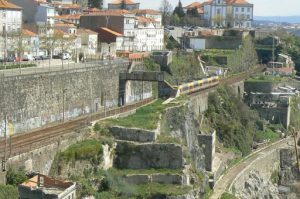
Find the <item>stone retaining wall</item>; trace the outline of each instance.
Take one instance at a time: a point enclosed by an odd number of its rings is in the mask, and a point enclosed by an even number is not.
[[[109,129],[112,134],[117,140],[121,140],[139,142],[153,142],[156,140],[157,136],[155,131],[151,131],[142,129],[134,128],[129,128],[117,126],[114,126],[110,128]]]

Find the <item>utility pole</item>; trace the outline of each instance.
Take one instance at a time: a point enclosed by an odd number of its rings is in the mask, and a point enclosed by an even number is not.
[[[6,170],[5,166],[6,168],[5,164],[6,166],[6,147],[7,143],[6,145],[7,137],[7,130],[6,132],[7,128],[7,116],[5,111],[4,118],[4,157],[2,161],[2,170],[4,171]]]
[[[298,151],[297,143],[298,133],[293,126],[292,131],[292,135],[294,139],[295,149],[297,164],[297,168],[300,173],[300,165]]]
[[[275,48],[274,50],[275,46],[274,36],[275,37],[273,34],[272,41],[272,64],[273,76],[275,73],[274,69],[274,65],[275,57],[274,59],[275,55]]]

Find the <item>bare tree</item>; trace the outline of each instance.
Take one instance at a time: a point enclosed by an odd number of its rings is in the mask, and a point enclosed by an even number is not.
[[[173,9],[172,6],[168,0],[162,0],[159,10],[161,11],[162,15],[162,19],[163,25],[166,25],[169,21],[170,17],[172,14]]]
[[[223,26],[224,17],[218,14],[219,15],[217,15],[212,18],[214,25],[218,25],[216,26],[219,27]]]

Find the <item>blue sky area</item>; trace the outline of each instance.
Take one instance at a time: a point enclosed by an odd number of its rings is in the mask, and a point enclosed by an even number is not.
[[[248,0],[249,3],[253,3],[255,7],[254,8],[254,15],[257,16],[287,16],[300,15],[300,0]],[[161,1],[162,0],[135,0],[136,2],[140,2],[141,4],[141,8],[147,8],[158,9],[160,5]],[[195,0],[181,0],[184,6],[189,4],[190,3],[195,2]],[[169,1],[173,6],[174,7],[178,4],[178,0],[169,0]],[[113,0],[104,0],[107,2],[111,2]],[[201,0],[198,2],[202,2],[205,0]]]

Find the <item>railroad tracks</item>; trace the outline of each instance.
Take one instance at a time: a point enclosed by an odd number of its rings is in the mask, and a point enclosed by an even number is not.
[[[32,132],[17,135],[13,135],[5,140],[4,139],[0,140],[0,159],[6,159],[20,154],[26,152],[39,148],[43,146],[47,146],[49,144],[54,143],[60,140],[60,138],[77,129],[82,128],[86,126],[92,121],[98,120],[109,117],[124,113],[135,109],[151,102],[154,98],[149,98],[144,100],[121,107],[113,108],[101,111],[101,112],[90,115],[84,116],[77,119],[72,120],[62,123],[56,124],[52,126],[47,127],[31,131]]]
[[[150,98],[138,102],[121,107],[113,108],[109,109],[90,115],[83,116],[76,119],[46,127],[39,129],[34,130],[28,133],[21,134],[12,136],[5,140],[4,139],[0,140],[0,160],[4,158],[6,159],[41,147],[46,146],[52,143],[59,142],[60,138],[77,129],[82,128],[86,126],[92,121],[98,120],[109,117],[113,116],[133,110],[151,102],[154,98]],[[251,75],[255,73],[263,71],[264,67],[261,66],[256,68],[251,71],[246,72],[220,80],[220,85],[229,85],[234,83],[239,82],[247,78]],[[207,92],[216,89],[211,87],[206,89]],[[191,95],[195,95],[200,93],[194,93]]]

